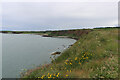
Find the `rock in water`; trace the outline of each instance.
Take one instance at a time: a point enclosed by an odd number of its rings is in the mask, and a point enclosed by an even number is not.
[[[50,55],[53,55],[60,54],[62,52],[55,52]]]

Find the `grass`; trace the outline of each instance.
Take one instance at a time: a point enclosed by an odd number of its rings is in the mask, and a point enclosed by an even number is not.
[[[21,76],[24,78],[62,78],[118,78],[118,28],[113,28],[111,29],[100,29],[86,30],[82,30],[82,34],[78,34],[79,30],[77,31],[75,31],[76,37],[78,39],[76,43],[71,46],[71,47],[67,49],[58,57],[54,58],[50,64],[43,66],[39,66],[41,67],[31,70],[29,70]],[[57,31],[57,35],[54,34],[54,36],[60,36],[64,33]],[[69,34],[68,34],[69,32],[66,33],[65,36],[69,35],[68,36],[75,37],[71,34]],[[53,35],[54,32],[49,32],[49,35]],[[85,32],[87,31],[88,33]]]

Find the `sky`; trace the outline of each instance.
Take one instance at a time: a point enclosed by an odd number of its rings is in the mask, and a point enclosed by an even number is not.
[[[78,2],[77,0],[73,2],[72,0],[64,2],[66,0],[58,2],[52,0],[50,3],[48,0],[41,1],[41,2],[33,0],[26,0],[22,1],[18,0],[11,0],[11,2],[7,0],[4,0],[2,3],[2,30],[7,30],[30,31],[35,30],[33,31],[50,30],[56,30],[73,29],[92,28],[96,27],[113,26],[117,26],[118,24],[118,4],[117,0],[109,0],[109,3],[108,0],[104,1],[100,0],[102,1],[96,0],[98,1],[92,0],[93,2],[86,1],[81,0],[81,2]]]

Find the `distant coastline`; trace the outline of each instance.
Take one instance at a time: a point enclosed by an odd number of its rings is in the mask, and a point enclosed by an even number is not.
[[[0,33],[11,34],[30,34],[41,35],[43,37],[51,37],[64,38],[69,38],[77,40],[79,40],[79,37],[83,34],[87,34],[92,31],[94,30],[92,29],[107,29],[120,28],[120,27],[97,27],[99,28],[87,29],[76,29],[66,30],[62,30],[48,31],[0,31]]]
[[[64,38],[69,38],[77,40],[79,39],[78,36],[84,34],[89,34],[87,33],[93,30],[91,29],[77,29],[73,30],[65,30],[51,31],[0,31],[0,33],[11,34],[30,34],[39,35],[43,37],[51,37]]]

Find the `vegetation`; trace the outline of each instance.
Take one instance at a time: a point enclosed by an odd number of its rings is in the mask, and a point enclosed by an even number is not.
[[[67,36],[69,38],[73,38],[78,40],[81,36],[81,35],[85,34],[89,34],[87,33],[93,30],[91,29],[85,29],[87,30],[81,29],[82,30],[78,29],[74,29],[76,30],[67,30],[53,31],[1,31],[1,33],[5,33],[18,34],[34,34],[41,35],[47,37],[54,37],[63,36]]]
[[[118,43],[120,40],[120,39],[118,36],[118,29],[120,28],[110,28],[106,29],[97,29],[81,30],[55,31],[41,32],[50,36],[68,36],[72,38],[76,38],[77,40],[77,42],[63,52],[59,57],[51,58],[51,63],[37,67],[36,69],[32,69],[27,71],[21,75],[21,77],[26,78],[42,78],[40,79],[47,78],[118,78]],[[120,61],[120,58],[119,59]]]

